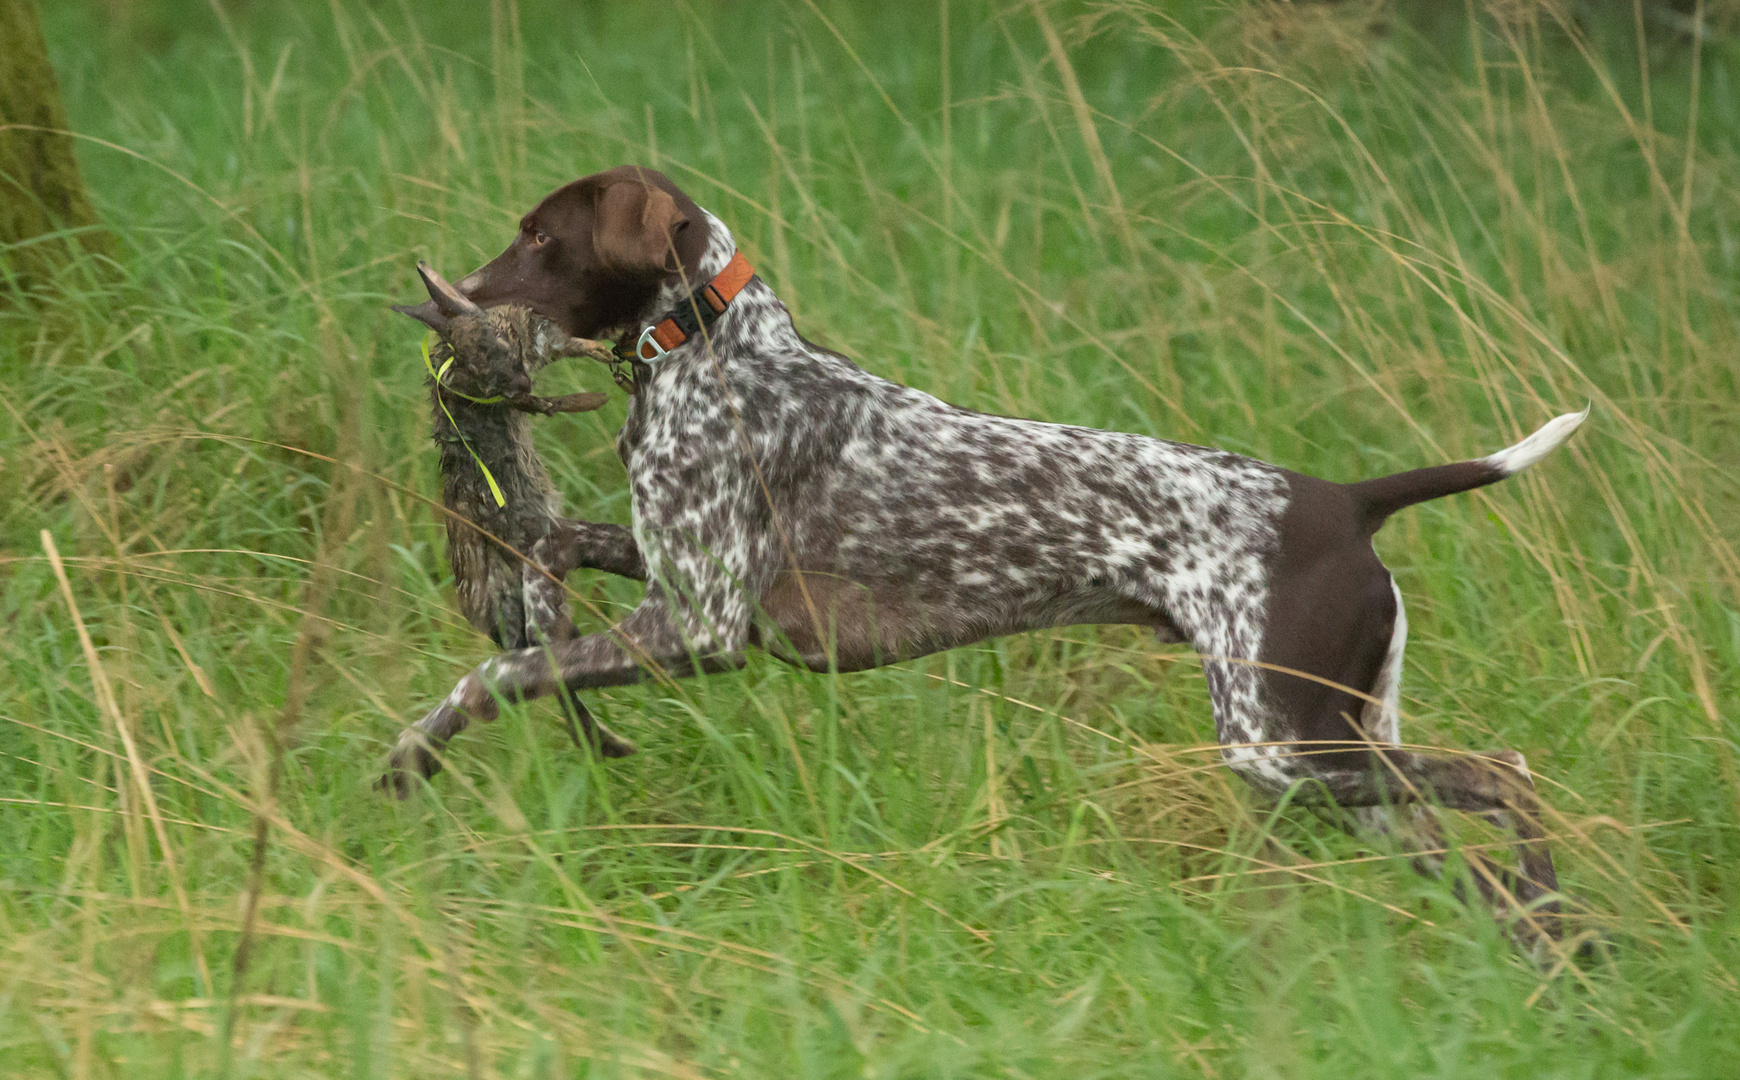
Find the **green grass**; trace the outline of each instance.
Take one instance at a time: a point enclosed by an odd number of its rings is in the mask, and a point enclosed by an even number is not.
[[[1415,5],[888,4],[180,4],[93,0],[42,5],[93,199],[118,240],[115,264],[86,257],[0,316],[0,1056],[7,1076],[128,1077],[1572,1077],[1732,1075],[1740,1040],[1740,51],[1731,14],[1697,53],[1652,6],[1584,5],[1562,26],[1547,5]],[[455,276],[497,251],[533,200],[571,177],[630,160],[662,168],[728,223],[808,334],[883,374],[971,407],[1213,444],[1341,480],[1496,450],[1556,412],[1595,403],[1570,447],[1507,486],[1409,511],[1377,538],[1410,604],[1406,735],[1425,745],[1522,749],[1542,777],[1577,932],[1603,936],[1606,959],[1539,969],[1517,955],[1488,917],[1310,812],[1269,807],[1216,766],[1200,669],[1188,654],[1117,627],[1020,636],[872,673],[828,678],[756,658],[742,673],[600,693],[595,708],[643,752],[604,766],[574,752],[546,704],[465,734],[430,792],[398,805],[369,790],[388,742],[489,649],[457,616],[446,576],[415,329],[383,306],[414,294],[417,256]],[[621,400],[599,413],[541,421],[538,434],[572,513],[626,522],[624,478],[610,446]],[[587,628],[634,604],[636,586],[575,575]],[[574,364],[545,380],[551,392],[609,386],[605,371]],[[43,529],[62,555],[74,610],[44,550]]]

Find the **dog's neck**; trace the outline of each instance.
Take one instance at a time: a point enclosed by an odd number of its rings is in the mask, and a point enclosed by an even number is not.
[[[736,336],[745,325],[754,324],[756,339],[764,349],[769,345],[795,350],[803,346],[792,325],[789,312],[762,279],[757,277],[741,290],[710,329],[706,337]],[[667,280],[643,313],[637,330],[661,321],[672,311],[691,303],[692,292],[703,288],[723,271],[737,251],[737,245],[729,229],[715,216],[703,209],[708,227],[708,244],[696,265]],[[652,364],[654,371],[690,355],[701,356],[707,352],[702,336],[695,336]]]
[[[703,209],[708,230],[708,243],[695,266],[684,268],[682,273],[674,275],[666,280],[643,315],[643,325],[656,321],[680,304],[687,302],[692,291],[702,288],[723,270],[737,250],[734,238],[722,221]]]

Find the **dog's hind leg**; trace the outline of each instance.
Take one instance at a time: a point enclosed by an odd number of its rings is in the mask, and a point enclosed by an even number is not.
[[[1427,803],[1484,815],[1500,814],[1515,834],[1521,870],[1513,873],[1503,871],[1477,853],[1464,852],[1478,888],[1496,911],[1512,921],[1512,933],[1525,946],[1541,935],[1556,939],[1561,936],[1556,874],[1551,854],[1545,847],[1540,802],[1521,756],[1513,751],[1445,758],[1386,748],[1373,750],[1369,769],[1325,769],[1313,772],[1306,788],[1320,787],[1341,808],[1395,810]],[[1435,854],[1416,858],[1416,867],[1429,874],[1436,871],[1443,842],[1437,823],[1423,814],[1407,822],[1385,821],[1384,828],[1404,843]]]
[[[1391,774],[1396,787],[1423,786],[1434,793],[1447,786],[1460,794],[1438,796],[1450,807],[1452,798],[1469,804],[1453,808],[1478,811],[1492,823],[1516,835],[1520,877],[1476,851],[1462,852],[1475,886],[1490,909],[1508,919],[1516,916],[1512,901],[1526,905],[1558,890],[1551,854],[1539,842],[1538,800],[1522,757],[1511,750],[1485,756],[1519,771],[1527,790],[1510,793],[1524,803],[1514,811],[1480,805],[1482,788],[1464,771],[1441,768],[1414,754],[1400,757],[1400,688],[1408,625],[1403,597],[1391,579],[1394,608],[1389,645],[1368,700],[1364,701],[1358,726],[1372,743],[1383,750],[1384,759],[1411,760],[1423,779],[1417,784],[1399,771]],[[1366,829],[1389,836],[1413,853],[1412,864],[1417,872],[1434,878],[1441,874],[1447,838],[1441,823],[1412,790],[1406,797],[1375,805],[1355,806],[1338,798],[1341,805],[1354,809],[1356,819]],[[1518,937],[1529,938],[1531,924],[1557,937],[1557,902],[1548,900],[1539,905],[1534,916],[1517,924]]]
[[[1351,811],[1361,833],[1388,838],[1413,855],[1409,862],[1420,875],[1435,878],[1442,875],[1446,834],[1430,807],[1415,805],[1407,807],[1373,806],[1355,808]],[[1395,604],[1389,647],[1368,701],[1363,706],[1360,726],[1373,742],[1392,748],[1400,743],[1400,683],[1408,629],[1404,600],[1392,579],[1391,586]],[[1478,884],[1490,904],[1498,898],[1488,895],[1489,885],[1477,871]]]
[[[1400,686],[1407,633],[1406,612],[1398,589],[1367,543],[1357,537],[1313,563],[1275,577],[1269,594],[1271,619],[1287,629],[1264,638],[1265,692],[1257,720],[1243,726],[1264,730],[1263,740],[1299,743],[1292,754],[1260,760],[1257,748],[1228,747],[1228,763],[1261,787],[1276,789],[1266,771],[1285,768],[1287,782],[1304,782],[1298,796],[1306,802],[1325,794],[1365,824],[1392,837],[1414,853],[1415,869],[1432,876],[1441,869],[1444,834],[1427,804],[1487,815],[1503,814],[1516,839],[1521,873],[1510,874],[1476,852],[1464,852],[1475,883],[1494,912],[1510,924],[1519,940],[1557,931],[1556,880],[1551,858],[1541,841],[1540,805],[1520,756],[1510,752],[1448,759],[1400,750]]]

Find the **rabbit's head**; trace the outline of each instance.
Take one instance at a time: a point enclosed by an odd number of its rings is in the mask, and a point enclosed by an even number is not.
[[[576,354],[575,343],[559,326],[522,305],[508,305],[486,309],[479,307],[431,268],[420,262],[417,267],[432,300],[416,306],[397,306],[393,309],[417,319],[441,335],[452,362],[437,361],[443,385],[467,397],[520,399],[530,396],[534,373],[558,357]]]

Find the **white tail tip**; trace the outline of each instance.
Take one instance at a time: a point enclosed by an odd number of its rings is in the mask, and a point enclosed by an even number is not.
[[[1586,406],[1584,410],[1559,416],[1550,421],[1521,441],[1487,457],[1484,461],[1506,476],[1514,475],[1534,465],[1564,443],[1590,413],[1590,406]]]

